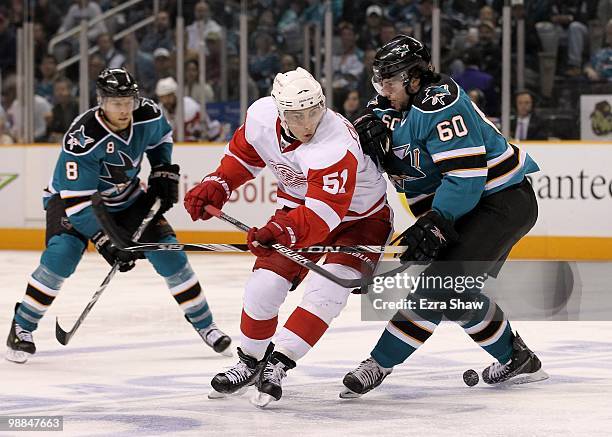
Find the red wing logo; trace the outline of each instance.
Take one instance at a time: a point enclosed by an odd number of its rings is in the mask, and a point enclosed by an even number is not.
[[[269,162],[272,169],[283,184],[288,187],[297,188],[305,186],[307,181],[306,177],[300,172],[295,171],[293,168],[285,164],[281,163]]]

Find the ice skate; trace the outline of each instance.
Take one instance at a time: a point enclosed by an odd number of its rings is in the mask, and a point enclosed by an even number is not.
[[[214,322],[207,327],[203,329],[197,331],[207,345],[208,345],[216,352],[222,355],[230,357],[233,355],[230,347],[231,343],[231,338],[219,329]]]
[[[503,364],[496,362],[492,364],[483,370],[482,375],[483,381],[489,385],[508,384],[520,384],[544,380],[549,377],[547,373],[542,370],[540,361],[537,357],[525,344],[517,332],[513,340],[513,352],[511,358],[507,363]]]
[[[266,363],[266,359],[258,361],[253,357],[246,354],[238,347],[237,351],[240,361],[228,370],[224,372],[219,373],[212,379],[211,384],[216,393],[211,393],[207,396],[211,399],[216,399],[229,394],[239,394],[244,393],[249,386],[255,383]],[[245,390],[240,392],[243,388]]]
[[[377,387],[393,370],[381,367],[374,359],[370,357],[360,363],[356,369],[346,374],[343,380],[343,384],[347,388],[341,392],[339,397],[345,399],[357,398]]]
[[[278,401],[282,396],[282,379],[286,376],[286,372],[296,366],[296,363],[285,355],[275,350],[270,357],[260,377],[257,387],[258,390],[251,400],[252,404],[261,408],[265,407],[272,401]]]
[[[7,342],[8,350],[7,349],[6,360],[17,363],[24,363],[37,351],[33,340],[32,333],[24,328],[16,322],[15,318],[13,318]],[[20,305],[19,304],[15,305],[15,313]]]

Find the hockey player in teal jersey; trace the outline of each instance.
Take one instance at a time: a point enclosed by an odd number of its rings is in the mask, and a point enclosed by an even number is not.
[[[104,233],[92,211],[91,196],[97,192],[101,194],[105,204],[127,235],[131,235],[138,227],[157,197],[162,200],[161,212],[148,227],[140,241],[172,243],[177,242],[174,232],[162,214],[178,201],[179,166],[171,162],[173,144],[171,128],[157,105],[149,99],[139,98],[138,85],[126,69],[104,69],[97,78],[98,105],[76,118],[63,138],[62,148],[51,181],[45,190],[43,199],[46,212],[46,248],[41,257],[40,263],[29,279],[24,298],[17,305],[7,341],[7,360],[24,363],[36,350],[32,335],[44,315],[57,296],[64,281],[76,270],[89,239],[109,264],[119,263],[119,271],[124,272],[132,269],[139,254],[118,250]],[[163,279],[188,320],[207,344],[219,353],[228,352],[231,339],[216,327],[209,307],[200,285],[183,252],[149,252],[144,255]],[[149,176],[147,194],[143,192],[138,176],[144,155],[148,158],[152,169]]]
[[[426,46],[414,38],[400,35],[381,48],[375,55],[373,83],[378,94],[368,105],[368,113],[354,122],[364,150],[392,180],[398,192],[403,193],[417,221],[401,235],[399,244],[409,247],[400,257],[402,262],[433,262],[422,274],[427,277],[484,274],[496,276],[511,249],[535,224],[537,217],[537,200],[525,175],[540,170],[528,154],[508,142],[471,101],[465,92],[448,76],[434,73]],[[356,397],[377,387],[395,366],[403,362],[430,337],[443,317],[458,322],[468,335],[497,361],[483,371],[483,380],[489,384],[536,381],[547,377],[538,358],[512,330],[502,310],[475,287],[463,297],[483,302],[482,309],[473,312],[420,309],[398,311],[389,323],[369,357],[345,376],[343,382],[347,389],[340,397]],[[434,291],[418,288],[415,295]]]

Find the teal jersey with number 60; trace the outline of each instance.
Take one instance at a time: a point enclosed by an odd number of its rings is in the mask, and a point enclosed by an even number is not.
[[[425,87],[415,96],[410,110],[402,113],[392,108],[389,101],[385,97],[378,95],[368,103],[368,108],[393,131],[393,151],[396,158],[387,171],[397,190],[405,195],[412,212],[416,217],[431,209],[451,220],[456,220],[474,208],[481,198],[521,182],[525,175],[540,170],[534,160],[524,151],[509,143],[492,122],[488,120],[463,90],[448,76],[440,74],[440,80]]]
[[[142,192],[138,176],[145,153],[152,167],[157,165],[171,163],[172,145],[172,129],[159,108],[152,100],[141,98],[133,114],[133,120],[129,128],[121,135],[111,132],[101,118],[98,106],[80,115],[74,120],[63,139],[62,149],[52,178],[44,194],[44,200],[58,193],[64,201],[66,213],[71,223],[82,235],[89,238],[100,229],[91,207],[91,195],[99,191],[107,207],[112,211],[122,210],[130,206]]]

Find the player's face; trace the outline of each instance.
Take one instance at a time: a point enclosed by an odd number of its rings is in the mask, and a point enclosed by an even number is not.
[[[406,91],[404,83],[398,76],[388,79],[383,79],[382,84],[382,95],[388,99],[395,110],[401,110],[407,107],[409,102],[409,97]]]
[[[126,129],[130,124],[132,120],[132,115],[135,105],[135,99],[132,97],[104,97],[102,103],[102,108],[105,117],[109,123],[112,130],[118,131]]]
[[[322,103],[316,106],[302,110],[290,111],[285,111],[284,116],[287,126],[293,135],[300,141],[304,143],[308,142],[312,138],[325,111],[325,107]]]

